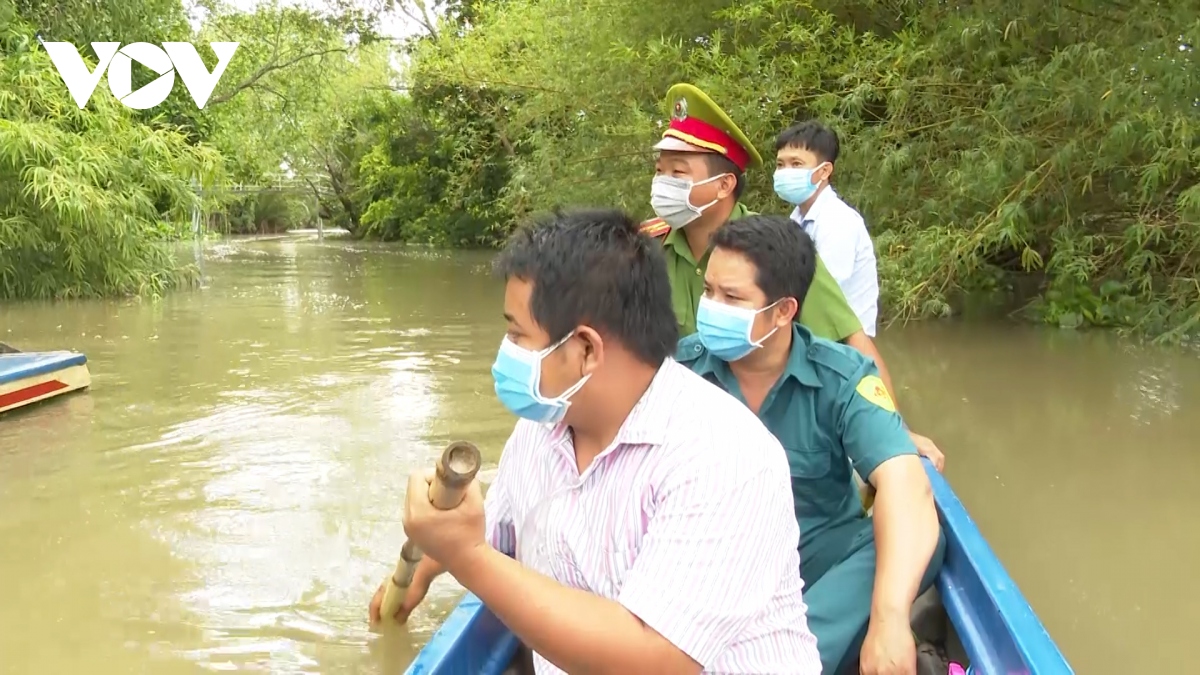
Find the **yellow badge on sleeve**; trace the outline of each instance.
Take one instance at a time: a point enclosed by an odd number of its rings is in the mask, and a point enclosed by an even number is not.
[[[876,405],[890,412],[896,412],[896,407],[882,380],[878,377],[873,375],[869,375],[862,378],[855,390],[867,400]]]

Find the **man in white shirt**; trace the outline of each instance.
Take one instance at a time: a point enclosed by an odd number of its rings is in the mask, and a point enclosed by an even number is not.
[[[776,142],[777,167],[774,176],[775,191],[780,198],[796,206],[791,216],[812,238],[821,257],[859,319],[866,334],[874,339],[876,332],[879,288],[874,248],[863,219],[859,213],[836,194],[829,182],[839,153],[839,139],[834,131],[815,121],[807,121],[788,128],[780,134]]]

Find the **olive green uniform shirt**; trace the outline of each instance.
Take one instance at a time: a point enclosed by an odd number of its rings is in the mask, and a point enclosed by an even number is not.
[[[777,438],[788,454],[796,516],[800,526],[802,554],[823,532],[832,531],[853,520],[865,517],[852,469],[867,478],[883,463],[894,457],[918,453],[880,379],[874,361],[846,345],[813,336],[805,326],[794,324],[792,349],[785,369],[762,403],[758,417]],[[681,339],[675,359],[745,403],[741,388],[727,363],[708,353],[697,334]]]
[[[861,323],[847,301],[841,289],[818,255],[813,281],[804,302],[798,320],[816,336],[840,342],[863,328]],[[707,250],[699,261],[694,258],[682,228],[669,233],[663,241],[672,291],[672,301],[681,337],[695,333],[697,308],[704,288],[704,275],[710,254]],[[730,216],[731,220],[754,214],[739,202]]]

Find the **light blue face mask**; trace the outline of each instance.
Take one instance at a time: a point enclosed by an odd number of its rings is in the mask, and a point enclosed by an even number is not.
[[[757,341],[753,340],[751,334],[755,317],[759,314],[775,306],[779,301],[758,310],[736,307],[718,302],[705,296],[700,299],[697,314],[697,330],[701,342],[708,351],[721,360],[728,362],[740,360],[762,346],[763,342],[778,330],[778,325]]]
[[[580,390],[590,377],[590,373],[556,397],[544,397],[540,391],[541,368],[543,359],[558,348],[574,335],[574,331],[556,343],[540,351],[533,351],[520,347],[506,337],[502,341],[500,348],[492,369],[496,394],[501,403],[514,414],[524,419],[547,424],[556,424],[562,420],[570,405],[570,397]]]
[[[774,188],[777,195],[786,202],[795,205],[802,204],[814,195],[823,181],[813,182],[813,174],[825,164],[823,163],[814,168],[778,168],[774,174]]]

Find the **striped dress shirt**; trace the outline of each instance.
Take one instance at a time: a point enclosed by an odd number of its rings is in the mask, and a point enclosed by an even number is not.
[[[565,425],[552,426],[519,420],[507,443],[485,502],[490,545],[558,582],[617,602],[700,664],[708,674],[818,675],[821,668],[815,640],[807,625],[798,554],[799,529],[794,515],[789,466],[782,446],[747,407],[670,358],[662,366],[612,442],[582,473],[578,471],[570,432]],[[564,672],[535,653],[535,670],[540,675]]]

